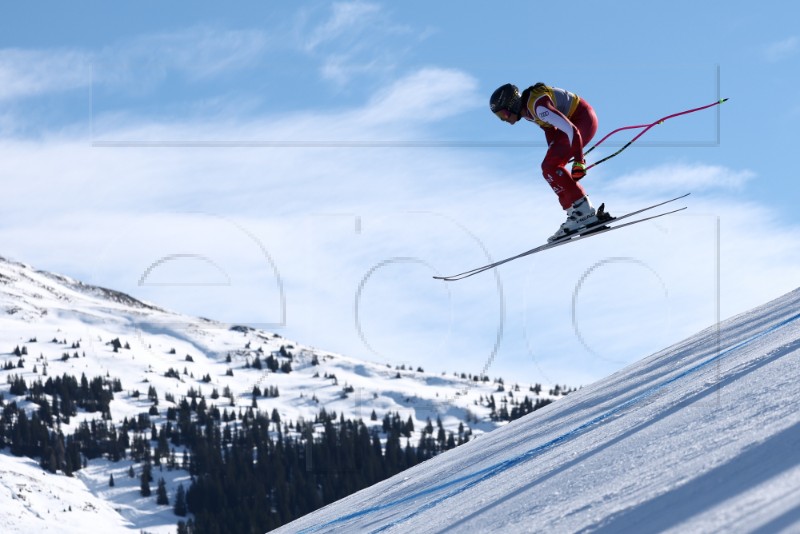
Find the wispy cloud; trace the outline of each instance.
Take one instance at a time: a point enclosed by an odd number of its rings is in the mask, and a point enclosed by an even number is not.
[[[147,120],[128,113],[109,113],[95,118],[95,143],[102,145],[166,145],[183,144],[231,146],[259,145],[296,146],[339,146],[351,144],[376,144],[398,142],[418,138],[422,127],[445,118],[467,113],[483,101],[478,92],[478,80],[466,73],[457,69],[424,68],[380,86],[364,101],[350,107],[328,111],[316,109],[302,109],[294,113],[269,116],[258,114],[230,114],[223,116],[208,112],[193,115],[180,121]],[[459,93],[459,106],[451,105],[453,92]]]
[[[74,90],[92,85],[122,87],[140,91],[151,89],[169,75],[177,73],[192,81],[203,81],[234,71],[254,66],[268,47],[269,40],[264,32],[255,30],[224,30],[204,26],[168,33],[147,35],[125,42],[114,43],[99,51],[76,49],[0,49],[0,101],[9,101]]]
[[[0,101],[5,101],[42,95],[47,93],[68,91],[90,86],[92,54],[78,50],[26,50],[25,49],[0,49]]]
[[[397,76],[403,57],[421,39],[411,28],[398,24],[384,6],[369,1],[336,2],[322,11],[301,10],[289,27],[231,29],[205,25],[121,39],[98,49],[68,49],[0,50],[0,101],[24,103],[22,99],[92,87],[92,126],[101,137],[106,132],[100,124],[115,113],[121,116],[140,113],[160,118],[191,114],[200,101],[203,116],[218,112],[231,114],[231,101],[263,108],[271,106],[285,84],[296,87],[288,97],[293,102],[304,102],[299,93],[308,92],[309,103],[314,93],[306,88],[308,79],[297,80],[297,73],[312,64],[329,87],[344,88],[357,79],[368,83],[358,89],[368,95]],[[267,61],[279,51],[301,64],[287,70],[275,71],[275,64]],[[265,88],[260,94],[249,91],[253,85]],[[6,132],[13,126],[0,125]],[[244,85],[235,80],[247,80]]]
[[[785,39],[768,44],[763,51],[765,58],[770,62],[779,62],[787,59],[797,54],[800,49],[800,39],[796,36],[792,36]]]
[[[615,191],[641,191],[654,192],[732,190],[741,190],[748,181],[756,176],[752,171],[731,169],[721,166],[702,164],[668,164],[635,172],[621,177],[611,182],[609,188]]]
[[[179,73],[192,80],[204,80],[232,71],[254,66],[267,48],[269,41],[265,33],[258,30],[230,30],[201,26],[173,32],[142,36],[127,42],[117,43],[104,49],[96,58],[95,78],[99,82],[125,84],[147,80],[161,80],[169,73]]]
[[[324,19],[318,20],[315,13],[304,11],[298,18],[298,40],[300,48],[321,62],[320,74],[323,78],[339,86],[345,86],[357,77],[367,75],[384,75],[393,71],[397,66],[398,60],[412,45],[402,39],[414,35],[414,30],[395,22],[382,6],[375,3],[360,1],[334,3]]]
[[[352,54],[334,54],[325,58],[320,69],[320,73],[323,79],[333,82],[337,86],[345,86],[353,79],[358,76],[365,75],[373,75],[377,73],[388,73],[396,66],[388,61],[378,59],[355,61]]]
[[[376,4],[359,1],[353,2],[338,2],[333,4],[329,18],[320,23],[312,28],[305,37],[305,50],[313,51],[323,45],[342,38],[348,43],[356,42],[362,34],[374,26],[381,18],[381,8]]]
[[[367,109],[372,110],[380,107],[381,113],[377,114],[369,111],[370,121],[379,123],[411,121],[421,123],[436,121],[462,112],[472,104],[476,104],[479,98],[477,93],[478,83],[475,78],[462,71],[452,69],[424,68],[400,79],[377,93],[371,100]],[[460,106],[452,106],[453,96],[457,92]]]

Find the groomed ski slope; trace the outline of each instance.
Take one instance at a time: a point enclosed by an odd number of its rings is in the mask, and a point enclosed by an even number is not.
[[[407,532],[420,533],[505,532],[800,532],[800,289],[702,332],[513,423],[283,527],[277,532]]]

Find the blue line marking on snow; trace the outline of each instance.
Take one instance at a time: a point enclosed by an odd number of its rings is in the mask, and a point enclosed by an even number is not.
[[[398,525],[429,509],[433,508],[446,500],[467,490],[513,467],[529,460],[547,450],[581,434],[589,428],[599,424],[631,406],[651,396],[679,380],[700,370],[721,359],[728,354],[786,326],[800,318],[800,312],[776,324],[764,331],[753,335],[703,362],[691,367],[659,384],[653,386],[635,396],[571,430],[564,433],[513,458],[509,459],[475,472],[406,496],[387,503],[378,505],[345,515],[322,524],[307,528],[299,531],[303,533],[314,532],[331,527],[412,501],[457,486],[448,492],[433,500],[426,503],[410,513],[382,526],[371,532],[381,532]]]

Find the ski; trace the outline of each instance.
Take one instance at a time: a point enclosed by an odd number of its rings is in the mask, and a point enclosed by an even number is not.
[[[686,209],[686,207],[681,208],[621,224],[616,224],[620,221],[689,196],[688,193],[671,199],[639,209],[611,219],[594,227],[588,228],[583,231],[565,237],[559,240],[539,246],[524,252],[459,274],[448,276],[434,276],[435,279],[446,281],[455,281],[464,279],[520,258],[557,247],[569,243],[608,232],[675,213]]]

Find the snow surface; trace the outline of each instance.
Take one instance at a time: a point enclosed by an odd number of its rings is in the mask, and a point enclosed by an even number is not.
[[[2,506],[0,513],[0,532],[27,534],[43,532],[85,534],[100,526],[108,533],[131,532],[127,527],[132,527],[112,507],[109,503],[93,495],[80,479],[46,473],[35,460],[14,457],[0,450],[0,502]]]
[[[521,419],[282,527],[278,532],[454,532],[800,532],[800,289],[702,332]]]

